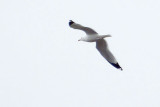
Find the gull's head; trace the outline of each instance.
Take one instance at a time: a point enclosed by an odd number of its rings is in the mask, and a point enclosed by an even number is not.
[[[86,41],[84,40],[86,39],[81,37],[78,41]]]

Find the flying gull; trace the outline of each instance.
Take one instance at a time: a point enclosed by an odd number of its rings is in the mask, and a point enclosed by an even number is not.
[[[106,37],[111,37],[111,35],[98,35],[98,33],[94,30],[92,28],[86,27],[76,23],[71,20],[69,22],[69,26],[72,28],[84,31],[85,32],[87,36],[85,37],[83,37],[77,41],[93,42],[96,42],[96,47],[97,49],[104,58],[112,65],[116,68],[122,70],[122,69],[113,55],[110,51],[108,47],[108,45],[106,41],[103,39]]]

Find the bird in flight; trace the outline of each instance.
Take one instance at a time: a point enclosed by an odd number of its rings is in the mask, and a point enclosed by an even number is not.
[[[96,47],[97,49],[104,58],[112,65],[116,68],[122,70],[123,70],[118,63],[116,59],[110,51],[108,47],[108,45],[106,41],[105,42],[104,38],[109,37],[111,37],[111,35],[99,35],[96,31],[91,28],[83,26],[74,22],[71,20],[69,21],[69,25],[71,28],[81,30],[85,32],[87,36],[85,37],[83,37],[77,41],[93,42],[96,42]]]

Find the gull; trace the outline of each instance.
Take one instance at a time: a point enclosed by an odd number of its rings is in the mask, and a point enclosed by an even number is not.
[[[99,35],[96,31],[91,28],[83,26],[74,22],[71,20],[69,22],[69,26],[74,29],[76,29],[84,31],[86,33],[86,37],[80,37],[82,38],[77,41],[93,42],[96,42],[96,47],[97,49],[104,58],[113,66],[118,69],[123,70],[118,63],[116,59],[110,51],[108,47],[108,45],[106,41],[105,42],[104,38],[109,37],[111,37],[111,35]]]

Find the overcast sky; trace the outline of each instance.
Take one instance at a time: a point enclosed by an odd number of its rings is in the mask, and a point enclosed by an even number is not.
[[[160,41],[160,0],[78,0],[80,1],[72,0],[1,0],[0,3],[0,81],[0,107],[160,107]],[[88,26],[94,29],[100,34],[111,34],[112,38],[106,38],[110,48],[116,58],[123,69],[123,71],[118,70],[109,64],[98,52],[95,47],[95,43],[78,42],[78,39],[86,35],[81,31],[72,29],[67,25],[70,19],[85,26]]]

